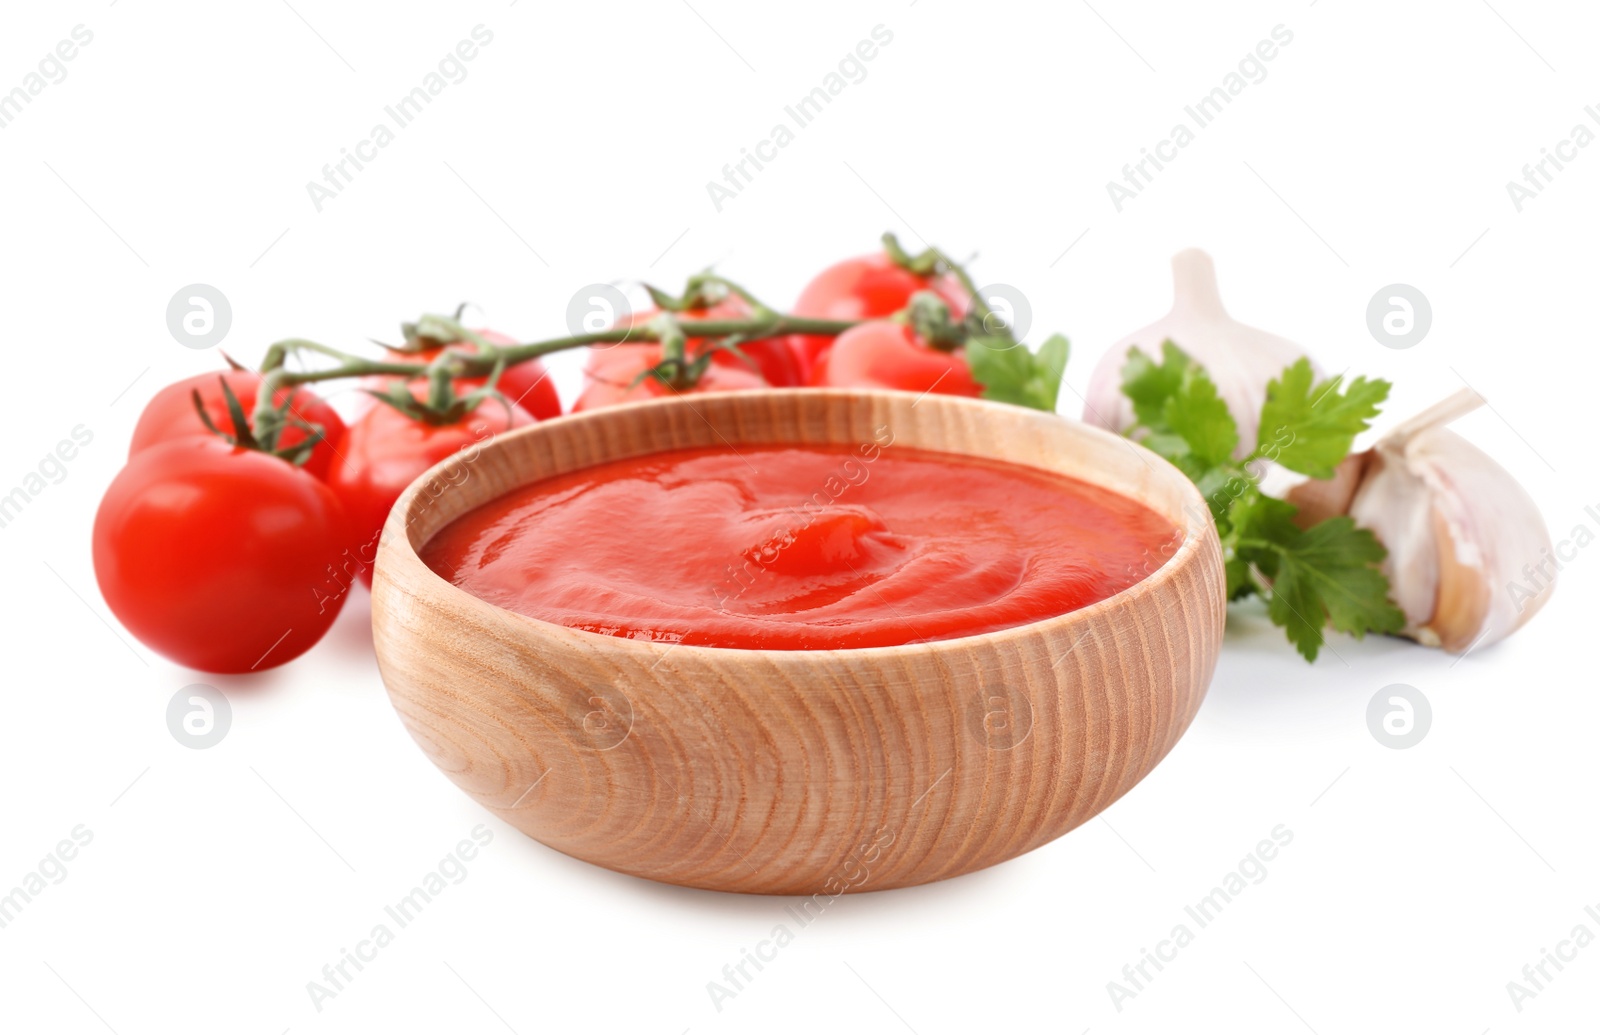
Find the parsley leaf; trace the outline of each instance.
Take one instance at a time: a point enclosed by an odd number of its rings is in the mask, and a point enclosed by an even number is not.
[[[1182,469],[1191,479],[1198,482],[1228,460],[1239,442],[1236,424],[1206,371],[1168,340],[1162,346],[1162,361],[1158,363],[1137,348],[1131,349],[1123,373],[1123,390],[1133,403],[1138,424],[1142,429],[1141,443]]]
[[[1342,375],[1313,385],[1314,375],[1308,360],[1300,359],[1269,384],[1262,412],[1257,452],[1291,470],[1317,478],[1332,478],[1336,466],[1349,452],[1356,436],[1366,430],[1390,391],[1389,383],[1359,377],[1341,386]]]
[[[1162,344],[1162,362],[1158,364],[1136,347],[1131,349],[1122,372],[1122,391],[1132,402],[1137,421],[1149,428],[1157,428],[1165,423],[1165,404],[1178,390],[1187,371],[1197,365],[1170,340]]]
[[[1194,366],[1185,373],[1176,391],[1167,398],[1162,411],[1166,425],[1186,442],[1193,457],[1204,468],[1214,467],[1229,460],[1239,441],[1237,427],[1224,401],[1219,397],[1215,385],[1200,367]]]
[[[1329,477],[1388,395],[1388,383],[1358,378],[1341,386],[1342,377],[1316,383],[1308,360],[1291,365],[1269,386],[1256,449],[1242,462],[1232,459],[1239,444],[1238,426],[1205,370],[1170,341],[1163,343],[1160,362],[1134,348],[1123,369],[1123,391],[1133,404],[1137,423],[1126,433],[1174,464],[1194,481],[1207,501],[1224,549],[1226,589],[1229,602],[1255,595],[1266,597],[1268,614],[1307,660],[1316,660],[1328,626],[1360,637],[1367,632],[1398,633],[1405,617],[1389,598],[1389,583],[1379,567],[1387,553],[1377,539],[1347,517],[1331,518],[1304,530],[1296,524],[1296,507],[1260,492],[1258,459],[1274,460],[1291,469],[1317,477]]]
[[[1042,344],[1036,354],[1023,345],[1002,340],[979,337],[970,338],[965,345],[965,355],[974,379],[984,387],[983,398],[1054,412],[1069,353],[1069,341],[1061,335],[1053,335]]]
[[[1314,661],[1323,642],[1325,625],[1361,638],[1367,632],[1397,633],[1406,624],[1403,612],[1390,601],[1388,581],[1377,566],[1387,554],[1370,531],[1358,528],[1348,516],[1333,517],[1302,531],[1289,520],[1294,511],[1293,505],[1272,501],[1288,511],[1252,529],[1261,539],[1241,538],[1237,558],[1266,560],[1272,569],[1268,613],[1273,623],[1283,627],[1302,655]]]

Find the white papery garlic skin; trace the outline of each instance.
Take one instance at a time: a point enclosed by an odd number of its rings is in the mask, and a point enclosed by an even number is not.
[[[1391,584],[1391,594],[1408,619],[1405,634],[1424,644],[1460,653],[1501,640],[1526,622],[1548,601],[1554,582],[1551,536],[1533,500],[1507,470],[1444,425],[1484,403],[1474,392],[1464,390],[1387,434],[1371,451],[1348,458],[1341,473],[1345,482],[1306,482],[1286,494],[1308,520],[1345,511],[1362,527],[1369,529],[1389,551],[1383,569]],[[1544,563],[1546,577],[1528,579]],[[1336,498],[1354,488],[1346,502]]]
[[[1134,424],[1135,418],[1131,403],[1122,392],[1122,371],[1133,346],[1159,361],[1162,344],[1168,339],[1206,369],[1239,428],[1239,444],[1234,457],[1244,459],[1256,447],[1260,415],[1268,383],[1308,353],[1293,342],[1235,321],[1223,308],[1211,257],[1200,249],[1187,249],[1173,256],[1174,299],[1171,311],[1163,318],[1121,340],[1104,355],[1093,372],[1085,401],[1083,421],[1121,434]]]

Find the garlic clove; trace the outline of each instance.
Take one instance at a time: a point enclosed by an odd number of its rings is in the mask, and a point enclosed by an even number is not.
[[[1417,633],[1434,615],[1438,598],[1440,552],[1434,532],[1432,497],[1427,485],[1400,456],[1374,449],[1368,456],[1365,477],[1352,495],[1347,513],[1362,527],[1372,532],[1388,552],[1381,568],[1390,582],[1390,596],[1406,615],[1405,635],[1437,647],[1436,638]],[[1290,494],[1290,502],[1296,502],[1296,494]]]
[[[1434,539],[1439,548],[1437,589],[1433,616],[1425,624],[1418,627],[1417,636],[1420,642],[1458,653],[1471,649],[1477,636],[1488,628],[1491,608],[1490,586],[1479,569],[1465,562],[1456,540],[1456,531],[1441,509],[1435,508],[1433,515]],[[1508,635],[1514,626],[1505,630],[1501,635]]]
[[[1553,557],[1551,536],[1535,503],[1509,471],[1445,425],[1484,403],[1475,393],[1465,389],[1391,431],[1374,448],[1345,462],[1359,481],[1343,512],[1374,534],[1389,552],[1383,566],[1394,600],[1407,616],[1406,634],[1424,644],[1459,653],[1503,639],[1525,623],[1547,602],[1554,583]],[[1347,487],[1307,481],[1291,489],[1284,498],[1309,512],[1335,515]]]
[[[1212,257],[1198,249],[1187,249],[1173,256],[1174,298],[1172,309],[1165,317],[1117,342],[1102,358],[1092,374],[1085,401],[1084,421],[1120,433],[1133,425],[1135,418],[1132,406],[1121,390],[1121,376],[1129,351],[1136,346],[1149,355],[1158,356],[1163,342],[1170,340],[1206,369],[1237,424],[1240,438],[1235,458],[1245,459],[1257,445],[1259,420],[1268,384],[1296,361],[1309,356],[1300,346],[1276,335],[1242,324],[1230,317],[1221,303]]]
[[[1331,517],[1347,514],[1351,503],[1367,474],[1372,458],[1371,452],[1350,453],[1336,468],[1333,477],[1328,479],[1314,479],[1274,466],[1270,478],[1262,478],[1262,489],[1270,495],[1278,495],[1297,506],[1293,522],[1303,530]]]

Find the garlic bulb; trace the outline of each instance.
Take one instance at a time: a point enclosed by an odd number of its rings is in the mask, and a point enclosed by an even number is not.
[[[1237,322],[1223,310],[1211,257],[1198,249],[1187,249],[1173,256],[1174,299],[1171,311],[1164,318],[1122,339],[1103,356],[1092,375],[1086,399],[1083,421],[1121,434],[1135,422],[1132,406],[1121,390],[1121,374],[1130,350],[1135,346],[1148,355],[1158,358],[1164,341],[1170,340],[1206,369],[1239,428],[1239,444],[1235,458],[1244,459],[1256,446],[1260,416],[1268,383],[1307,353],[1293,342]]]
[[[1464,389],[1385,435],[1371,450],[1348,457],[1333,480],[1304,482],[1285,493],[1288,500],[1301,508],[1296,520],[1304,526],[1343,512],[1371,531],[1389,551],[1383,566],[1393,597],[1408,619],[1405,634],[1424,644],[1459,653],[1502,639],[1528,621],[1548,599],[1555,580],[1551,537],[1533,500],[1508,471],[1445,425],[1484,404],[1477,393]]]

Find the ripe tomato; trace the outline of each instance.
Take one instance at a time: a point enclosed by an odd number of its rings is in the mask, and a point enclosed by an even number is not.
[[[192,376],[159,390],[145,407],[136,425],[129,451],[130,458],[151,446],[181,437],[202,436],[214,438],[196,413],[191,396],[197,390],[208,415],[219,430],[231,434],[234,426],[220,384],[225,381],[240,403],[246,417],[252,416],[261,380],[261,375],[249,370],[229,371]],[[323,426],[325,439],[315,447],[304,465],[305,470],[319,478],[324,478],[346,424],[325,401],[304,387],[280,389],[274,398],[280,405],[292,392],[291,417]],[[278,444],[279,448],[292,446],[306,440],[306,432],[291,426],[283,432]]]
[[[573,407],[573,412],[673,395],[675,390],[649,377],[633,386],[638,375],[662,361],[659,342],[591,347],[585,366],[585,388]],[[710,392],[765,388],[777,384],[788,386],[801,384],[791,350],[781,338],[744,344],[740,346],[757,368],[729,351],[718,351],[692,392]],[[705,309],[693,309],[677,314],[683,321],[742,319],[750,314],[749,306],[735,295]],[[632,314],[621,323],[630,326],[641,326],[659,314],[654,309]],[[685,353],[692,359],[709,344],[702,339],[688,339]],[[775,382],[768,379],[767,372],[781,380]]]
[[[717,351],[712,362],[741,370],[758,372],[767,385],[779,387],[797,386],[804,383],[803,374],[786,339],[781,337],[742,343],[739,347],[745,358],[726,350]],[[753,312],[751,306],[737,295],[730,295],[708,307],[683,310],[675,315],[682,321],[711,320],[737,320],[749,318]],[[659,314],[657,310],[646,310],[631,315],[622,322],[633,327],[644,324]],[[691,359],[709,344],[703,339],[689,339],[685,348]]]
[[[370,587],[381,532],[390,510],[405,488],[435,463],[509,429],[533,423],[533,418],[519,407],[489,399],[454,424],[437,425],[414,419],[386,403],[377,403],[349,428],[327,479],[348,514],[350,532],[345,566]]]
[[[657,343],[641,345],[620,345],[593,353],[585,369],[586,386],[572,408],[572,413],[678,394],[678,391],[649,377],[633,385],[635,377],[661,362],[661,350]],[[702,393],[769,388],[769,383],[753,370],[713,361],[690,392]]]
[[[746,371],[752,370],[751,362],[770,387],[791,387],[804,385],[804,374],[786,337],[781,337],[743,343],[739,347],[745,358],[725,350],[717,352],[712,362]],[[754,311],[743,299],[735,295],[731,295],[707,309],[686,311],[678,315],[685,320],[706,320],[747,319]],[[704,346],[690,340],[690,355],[695,354],[695,348]],[[656,314],[647,312],[646,318]]]
[[[497,382],[497,389],[534,418],[541,420],[561,416],[562,408],[555,386],[542,363],[536,359],[506,367]],[[415,352],[387,350],[387,359],[397,362],[429,363],[448,347],[475,353],[475,347],[470,341],[432,347]],[[480,329],[476,332],[494,345],[517,345],[517,340],[492,330]],[[485,383],[486,377],[461,378],[456,383],[469,390]]]
[[[924,276],[912,273],[899,266],[884,251],[842,261],[822,271],[807,284],[791,311],[793,315],[822,319],[862,320],[886,317],[904,308],[917,291],[932,290],[951,307],[952,315],[957,320],[964,315],[969,303],[968,294],[958,281],[948,275]],[[835,342],[834,336],[794,335],[788,341],[807,380],[817,361]]]
[[[813,369],[809,385],[818,387],[880,388],[979,397],[983,389],[973,378],[961,351],[948,352],[930,347],[921,341],[910,327],[893,321],[877,320],[861,324],[841,334]]]
[[[139,641],[176,662],[206,672],[237,673],[274,667],[302,654],[322,637],[340,610],[347,586],[332,573],[348,536],[343,508],[327,485],[279,458],[234,447],[212,435],[189,435],[140,450],[112,482],[99,507],[93,528],[93,558],[98,584],[112,612]]]

